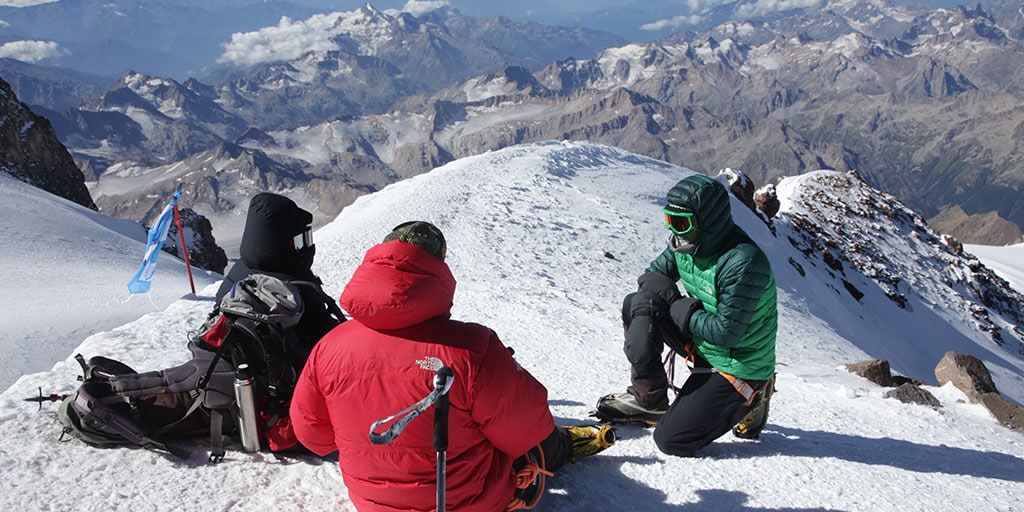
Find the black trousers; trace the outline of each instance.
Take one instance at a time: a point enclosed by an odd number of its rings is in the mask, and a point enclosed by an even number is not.
[[[709,444],[732,429],[752,408],[727,379],[717,372],[701,372],[698,367],[696,372],[690,374],[679,393],[655,428],[653,436],[656,444],[661,451],[667,454],[681,456],[693,456],[697,450]]]
[[[693,456],[695,452],[731,430],[752,408],[727,379],[713,370],[708,362],[696,354],[693,369],[673,402],[668,404],[667,388],[669,384],[662,358],[663,347],[668,346],[681,355],[687,341],[673,324],[668,312],[668,304],[657,295],[641,291],[627,296],[623,304],[623,319],[625,331],[625,352],[631,364],[631,384],[628,390],[642,407],[668,409],[655,428],[653,436],[658,449],[667,454],[681,456]],[[756,390],[763,386],[764,381],[748,381]]]
[[[544,467],[547,471],[554,471],[565,465],[571,459],[573,440],[568,430],[556,426],[551,433],[534,448],[532,449],[534,457],[538,456],[536,452],[538,450],[542,453],[545,462]],[[513,463],[513,468],[517,471],[527,464],[527,460],[525,455],[516,459]]]

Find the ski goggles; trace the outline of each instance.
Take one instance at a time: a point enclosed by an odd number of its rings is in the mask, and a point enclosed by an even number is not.
[[[312,228],[308,226],[305,231],[296,235],[292,238],[292,245],[294,250],[298,252],[313,245]]]
[[[665,216],[665,227],[677,235],[682,235],[691,232],[695,227],[694,214],[691,212],[683,211],[681,207],[669,204],[662,209]]]

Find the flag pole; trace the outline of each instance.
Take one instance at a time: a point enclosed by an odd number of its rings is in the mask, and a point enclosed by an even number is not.
[[[189,255],[185,240],[184,233],[179,213],[177,202],[175,202],[173,206],[174,219],[178,230],[183,256],[186,267],[191,289],[193,296],[196,292],[189,259]],[[180,191],[181,185],[179,183],[175,191],[175,199],[179,198],[181,193]]]

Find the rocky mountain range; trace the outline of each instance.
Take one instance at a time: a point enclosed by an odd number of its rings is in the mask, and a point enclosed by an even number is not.
[[[38,112],[49,118],[49,111],[60,111],[77,107],[86,99],[95,96],[104,90],[110,84],[110,80],[97,76],[68,69],[30,64],[9,58],[0,58],[0,74],[18,94],[21,101],[32,106]],[[46,107],[45,111],[39,110],[41,106]]]
[[[1019,226],[1001,217],[994,211],[969,215],[959,206],[953,206],[944,210],[934,217],[927,220],[928,225],[942,233],[951,235],[963,243],[984,245],[1001,246],[1024,243],[1024,233]]]
[[[86,187],[85,177],[65,147],[58,139],[48,120],[35,114],[27,105],[19,100],[9,85],[0,77],[0,171],[15,178],[59,197],[94,210],[98,209]],[[188,208],[183,208],[180,217],[190,258],[194,266],[222,273],[227,265],[227,258],[224,250],[217,244],[212,232],[212,225],[208,219]],[[180,257],[185,256],[178,240],[178,225],[173,225],[170,240],[164,247],[165,251]]]
[[[222,81],[208,85],[130,73],[106,91],[75,109],[52,114],[58,134],[87,172],[100,210],[146,221],[159,210],[163,195],[179,179],[194,195],[189,206],[210,217],[219,232],[253,191],[267,188],[296,195],[325,222],[357,196],[455,159],[520,143],[552,139],[592,140],[710,173],[726,167],[742,170],[760,184],[818,169],[855,170],[867,182],[899,198],[927,218],[954,204],[971,213],[993,211],[1019,225],[1024,225],[1023,168],[1019,146],[1024,125],[1024,50],[1020,42],[1024,24],[1006,2],[985,2],[988,7],[923,9],[874,0],[857,2],[832,0],[820,6],[743,22],[727,22],[701,33],[680,33],[660,41],[608,47],[592,58],[561,58],[537,64],[543,53],[523,51],[552,36],[538,27],[474,20],[448,8],[419,16],[392,16],[368,6],[332,21],[334,50],[313,50],[293,59],[258,64],[224,75]],[[574,44],[599,44],[586,32],[554,31]]]
[[[427,171],[421,159],[402,160],[395,149],[403,147],[456,158],[519,143],[550,139],[594,140],[710,173],[725,167],[741,169],[760,183],[816,169],[857,170],[867,181],[896,196],[927,217],[954,203],[971,212],[993,210],[1018,224],[1024,224],[1024,203],[1019,191],[1023,180],[1019,142],[1024,120],[1020,74],[1024,68],[1024,54],[1014,28],[1002,27],[994,16],[980,9],[938,9],[918,14],[880,2],[833,2],[825,9],[762,24],[728,23],[696,37],[610,48],[591,60],[561,60],[536,72],[514,67],[465,81],[433,95],[412,97],[388,115],[328,122],[312,129],[271,132],[273,142],[245,144],[273,155],[287,153],[299,140],[322,160],[340,151],[363,153],[400,173]],[[325,133],[324,139],[310,141],[311,133]]]

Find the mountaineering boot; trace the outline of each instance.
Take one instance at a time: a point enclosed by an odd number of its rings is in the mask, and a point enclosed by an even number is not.
[[[614,394],[609,394],[599,399],[594,416],[604,421],[615,423],[639,422],[652,426],[657,424],[667,409],[662,408],[646,408],[640,405],[634,396],[628,392]]]
[[[568,431],[572,438],[573,444],[570,461],[574,462],[579,458],[593,455],[600,452],[613,445],[616,440],[616,435],[614,429],[609,425],[585,425],[581,426],[571,426],[561,427]]]
[[[738,438],[747,439],[757,439],[766,424],[769,410],[770,399],[775,389],[775,377],[773,376],[767,381],[762,389],[757,395],[757,404],[732,430],[734,436]]]

